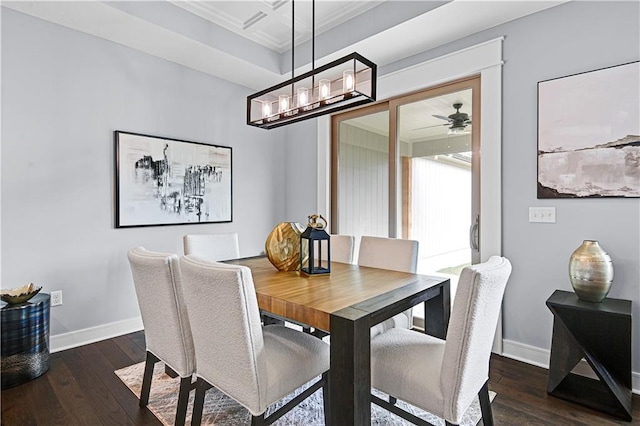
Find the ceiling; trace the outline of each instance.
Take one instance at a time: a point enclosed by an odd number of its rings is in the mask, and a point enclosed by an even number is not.
[[[291,0],[181,1],[22,1],[2,1],[2,6],[108,40],[259,91],[281,82],[291,76]],[[397,61],[492,27],[559,5],[569,0],[538,1],[462,0],[441,1],[363,0],[315,0],[315,63],[321,65],[355,51],[377,64],[379,68]],[[297,75],[311,68],[311,0],[295,0],[295,66]],[[417,119],[405,128],[429,127],[444,123],[432,114],[447,116],[453,112],[453,99],[443,97],[425,102],[415,114],[407,107],[406,116],[412,115]],[[436,133],[446,134],[447,126],[441,126],[411,132],[407,140],[434,138]],[[457,99],[464,104],[462,111],[470,113],[471,99]]]
[[[291,48],[292,2],[287,0],[237,1],[170,1],[175,5],[251,40],[279,53],[283,53]],[[360,0],[356,1],[316,0],[315,7],[315,34],[319,35],[362,14],[388,0]],[[296,0],[295,5],[295,18],[294,22],[296,45],[309,40],[312,33],[312,2],[308,0]]]
[[[184,1],[32,1],[2,1],[2,6],[133,48],[147,53],[224,79],[257,90],[279,83],[291,73],[290,34],[291,0]],[[455,0],[449,1],[354,0],[349,1],[316,0],[316,63],[322,64],[355,51],[374,62],[380,67],[506,22],[562,4],[569,0],[531,1]],[[296,58],[296,72],[310,69],[310,46],[303,41],[310,37],[310,0],[296,0],[296,9]]]

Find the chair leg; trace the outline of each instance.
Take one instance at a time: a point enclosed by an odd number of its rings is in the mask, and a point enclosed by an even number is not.
[[[265,423],[264,412],[262,415],[258,416],[252,416],[251,422],[251,426],[263,426],[267,423]]]
[[[265,314],[262,314],[262,318],[263,324],[264,326],[271,325],[284,325],[284,320],[277,319]]]
[[[493,426],[494,422],[493,421],[492,410],[490,401],[489,397],[488,384],[488,380],[478,393],[483,423],[484,426]]]
[[[196,384],[196,391],[193,406],[191,426],[199,426],[201,423],[204,403],[205,395],[206,391],[212,386],[202,378],[198,378]]]
[[[143,408],[147,406],[149,398],[151,384],[153,373],[155,363],[160,360],[154,355],[148,351],[146,353],[146,359],[142,385],[140,397],[139,402],[139,406]]]
[[[174,378],[178,377],[178,373],[173,370],[172,368],[165,364],[165,369],[164,367],[165,373],[165,374],[172,378]]]
[[[326,426],[331,426],[330,407],[330,395],[329,391],[330,385],[329,386],[330,376],[330,372],[328,371],[322,374],[322,378],[324,382],[322,390],[325,425]]]
[[[187,408],[191,386],[191,376],[180,378],[180,384],[176,415],[174,424],[177,426],[184,426],[186,417]]]

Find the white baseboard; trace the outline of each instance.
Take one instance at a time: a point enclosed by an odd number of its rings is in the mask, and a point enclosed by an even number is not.
[[[143,330],[143,325],[141,317],[130,319],[102,325],[66,333],[50,336],[50,352],[52,353],[84,345],[138,331]]]
[[[548,369],[550,358],[550,351],[542,348],[535,347],[505,339],[503,341],[503,356],[537,366]],[[571,371],[580,375],[597,379],[596,375],[584,359]],[[636,394],[640,394],[640,373],[636,372],[632,372],[632,391]]]

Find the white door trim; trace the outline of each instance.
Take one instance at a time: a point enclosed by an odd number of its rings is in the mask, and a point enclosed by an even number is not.
[[[505,37],[499,37],[410,67],[378,77],[378,90],[377,99],[382,100],[395,96],[420,90],[450,81],[477,74],[481,74],[481,135],[480,186],[481,199],[480,214],[480,251],[481,261],[486,261],[491,255],[502,255],[501,216],[501,121],[502,113],[501,98],[502,76],[502,43]],[[330,149],[331,145],[330,116],[323,116],[318,119],[318,166],[317,211],[330,214]],[[494,343],[493,352],[502,353],[502,323],[500,318]]]

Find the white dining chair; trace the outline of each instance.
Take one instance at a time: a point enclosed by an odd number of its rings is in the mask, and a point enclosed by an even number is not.
[[[177,255],[149,251],[142,247],[135,247],[127,252],[144,328],[146,347],[146,359],[139,404],[143,408],[148,404],[154,366],[159,361],[163,362],[175,375],[180,376],[180,384],[175,421],[175,425],[184,425],[189,395],[192,388],[191,379],[195,369],[195,354],[190,325],[182,293],[179,259]]]
[[[329,345],[321,340],[296,330],[279,325],[261,326],[256,293],[250,269],[244,266],[223,264],[189,255],[181,257],[182,281],[185,297],[189,307],[189,316],[193,334],[197,368],[196,374],[197,380],[192,420],[192,425],[199,425],[201,421],[205,394],[208,389],[214,386],[245,407],[252,414],[252,425],[267,425],[272,423],[322,387],[325,398],[325,418],[329,415],[328,404]],[[265,417],[266,408],[320,375],[320,379],[276,411]]]
[[[371,387],[390,395],[388,402],[372,394],[372,402],[416,424],[424,425],[425,421],[395,406],[396,397],[444,419],[447,425],[457,425],[478,394],[482,413],[483,425],[488,426],[494,425],[488,391],[489,363],[492,345],[505,288],[512,269],[510,262],[505,257],[493,256],[487,262],[467,267],[461,273],[446,339],[442,340],[420,332],[397,328],[386,331],[371,341]]]
[[[403,272],[416,273],[419,245],[418,241],[401,239],[367,236],[362,236],[359,245],[358,265],[362,266],[399,271]],[[409,309],[371,328],[371,336],[372,338],[389,329],[398,327],[409,329],[413,326],[413,320],[412,309]]]
[[[213,261],[221,261],[240,258],[238,237],[238,233],[218,233],[216,234],[188,234],[183,236],[183,247],[185,255],[195,255]]]
[[[353,261],[354,243],[355,239],[354,236],[348,235],[330,234],[331,254],[331,261],[351,264]]]

